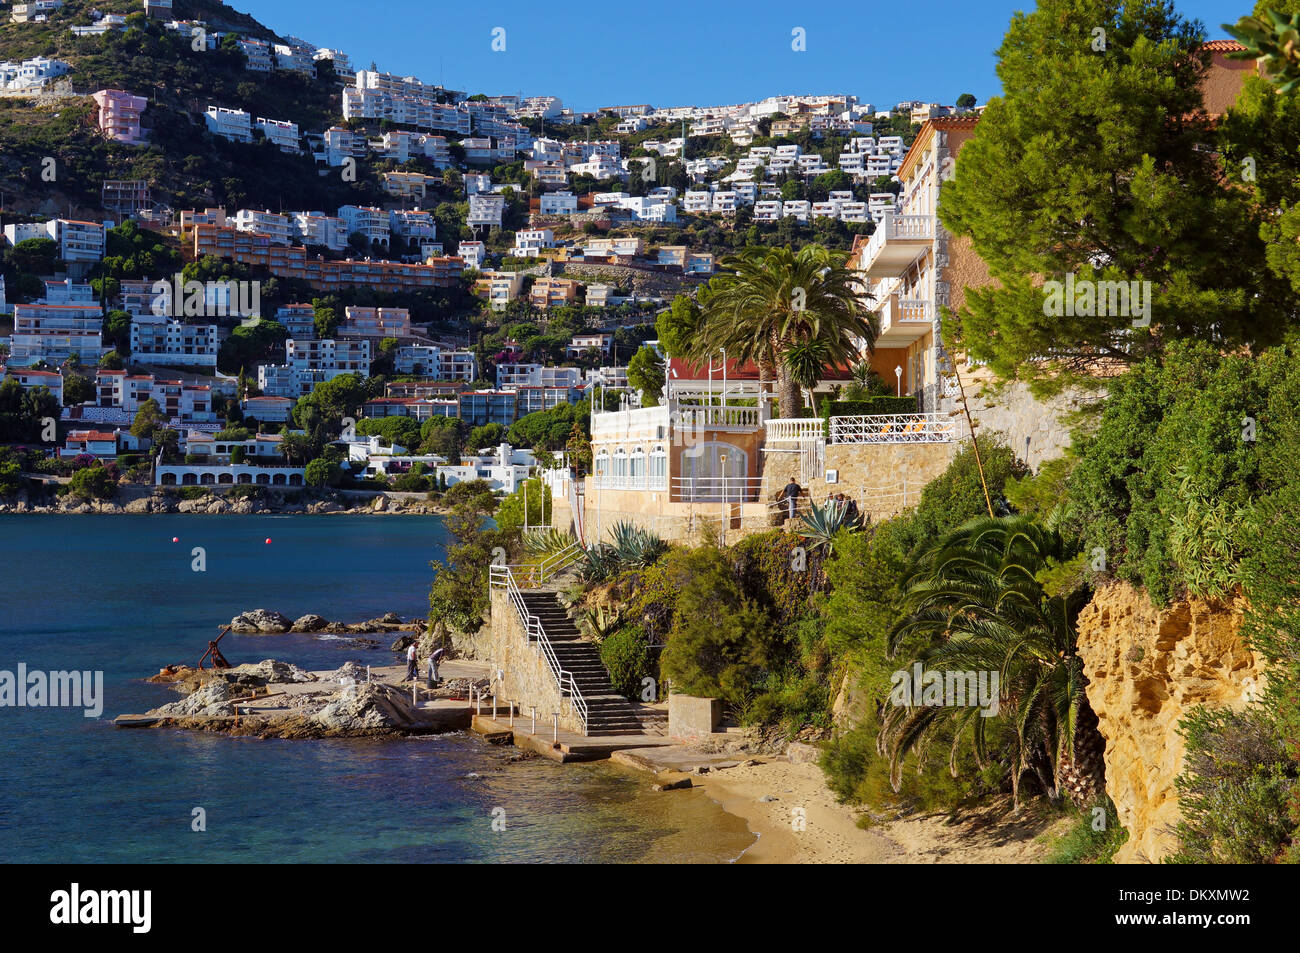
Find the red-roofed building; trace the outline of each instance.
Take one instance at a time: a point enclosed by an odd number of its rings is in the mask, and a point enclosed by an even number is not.
[[[72,431],[67,436],[64,447],[60,451],[60,456],[66,459],[85,454],[89,454],[99,458],[116,457],[118,450],[118,431]]]

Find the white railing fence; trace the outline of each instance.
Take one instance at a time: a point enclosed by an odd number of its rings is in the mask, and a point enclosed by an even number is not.
[[[735,503],[754,502],[759,499],[763,479],[758,476],[736,476],[734,477],[675,477],[672,481],[672,500],[679,502],[724,502]]]
[[[581,727],[581,734],[586,735],[589,722],[588,706],[572,674],[562,668],[540,618],[531,613],[510,566],[491,566],[490,571],[490,587],[505,590],[523,625],[529,644],[540,652],[553,676],[561,695],[568,697]]]
[[[934,413],[921,414],[869,415],[831,418],[830,443],[839,445],[864,443],[885,444],[914,443],[950,443],[956,436],[956,422],[951,418]]]

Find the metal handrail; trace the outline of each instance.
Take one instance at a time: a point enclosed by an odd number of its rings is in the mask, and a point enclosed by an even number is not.
[[[589,719],[588,705],[571,673],[563,669],[559,662],[552,645],[539,618],[530,612],[510,566],[491,566],[490,571],[490,587],[505,588],[510,601],[514,606],[524,627],[529,643],[538,646],[550,669],[562,696],[567,692],[568,696],[581,725],[583,735],[587,734]]]

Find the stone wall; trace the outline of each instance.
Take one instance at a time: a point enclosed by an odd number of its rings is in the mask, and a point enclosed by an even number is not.
[[[519,616],[504,589],[492,588],[491,593],[490,621],[476,636],[476,657],[489,663],[493,685],[497,689],[501,703],[515,702],[524,717],[530,717],[530,707],[536,706],[539,725],[551,723],[553,713],[558,712],[560,729],[581,733],[581,722],[575,717],[570,701],[562,696],[539,646],[529,643]],[[503,673],[498,682],[497,672]]]
[[[925,485],[943,473],[960,448],[958,443],[934,443],[930,444],[833,444],[825,447],[825,470],[837,470],[837,480],[834,484],[826,482],[825,473],[801,485],[814,502],[820,504],[831,494],[842,493],[857,501],[859,510],[876,521],[887,519],[916,504]],[[791,477],[800,480],[799,454],[770,452],[765,455],[766,466],[762,491],[762,499],[773,499]]]
[[[981,439],[999,433],[1016,455],[1036,470],[1044,462],[1063,455],[1072,438],[1065,418],[1103,396],[1100,392],[1068,390],[1049,400],[1041,401],[1033,397],[1024,383],[1012,381],[995,391],[992,386],[979,380],[972,381],[963,376],[970,411]],[[944,397],[939,412],[952,416],[958,424],[958,432],[969,439],[969,428],[958,397]]]
[[[1243,601],[1187,600],[1162,608],[1153,606],[1145,592],[1121,582],[1100,589],[1078,619],[1078,644],[1088,682],[1087,695],[1105,741],[1106,788],[1130,837],[1116,854],[1116,862],[1157,862],[1176,845],[1171,829],[1180,817],[1174,781],[1182,770],[1185,747],[1177,724],[1194,706],[1241,707],[1249,690],[1263,687],[1263,661],[1248,648],[1241,634]]]

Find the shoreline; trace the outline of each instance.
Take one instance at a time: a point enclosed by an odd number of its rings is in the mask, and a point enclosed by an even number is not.
[[[1061,833],[1072,822],[1041,804],[1027,804],[1019,814],[1012,813],[1008,797],[951,813],[917,813],[880,820],[864,828],[857,825],[860,817],[872,815],[870,809],[839,803],[827,785],[819,765],[805,761],[793,763],[784,755],[727,761],[684,745],[651,752],[637,751],[611,761],[667,784],[687,780],[728,814],[740,819],[757,839],[732,862],[742,864],[800,864],[1041,863],[1048,856],[1050,836]],[[663,791],[662,797],[674,797],[673,791]]]
[[[209,493],[190,499],[175,493],[161,492],[137,493],[110,500],[85,500],[63,497],[54,502],[34,504],[21,498],[13,502],[0,501],[0,516],[151,515],[267,515],[392,516],[445,516],[451,511],[439,503],[423,498],[396,497],[380,494],[354,501],[346,498],[329,496],[286,503],[272,496],[230,499],[219,493]]]

